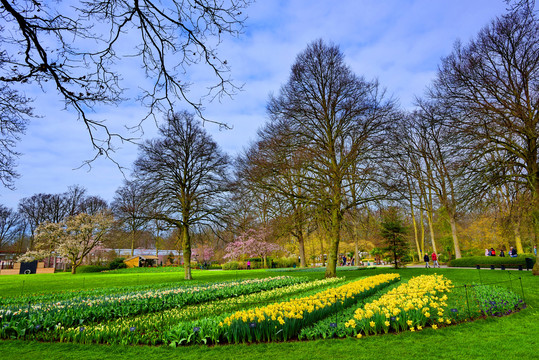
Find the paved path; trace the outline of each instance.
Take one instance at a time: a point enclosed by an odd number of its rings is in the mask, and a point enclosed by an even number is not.
[[[451,269],[464,269],[477,270],[476,267],[450,267],[446,265],[440,265],[440,268]],[[409,264],[405,266],[407,267],[405,268],[425,268],[425,264]],[[507,268],[503,271],[519,271],[518,268]],[[492,270],[489,265],[488,267],[484,266],[485,267],[481,267],[481,270]],[[494,270],[501,270],[500,266],[496,266]],[[526,271],[525,265],[522,271]],[[433,268],[431,267],[431,269],[435,269]]]

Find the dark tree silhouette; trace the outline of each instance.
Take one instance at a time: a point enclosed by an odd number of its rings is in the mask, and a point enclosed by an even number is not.
[[[187,112],[181,112],[169,117],[167,123],[158,129],[162,137],[148,141],[141,145],[139,158],[135,162],[134,173],[137,178],[147,185],[147,197],[154,212],[151,216],[156,219],[161,220],[178,229],[179,239],[182,246],[186,280],[191,278],[191,234],[195,226],[210,226],[216,223],[222,216],[222,196],[227,190],[227,174],[229,163],[228,157],[220,151],[217,145],[195,119],[193,115]]]
[[[144,187],[140,181],[125,181],[123,186],[117,189],[111,207],[116,218],[121,224],[131,235],[131,256],[134,256],[134,251],[137,233],[142,230],[148,222],[148,215],[150,211],[148,204],[148,200],[146,196]]]
[[[13,168],[13,152],[8,151],[24,127],[24,121],[31,113],[29,99],[19,93],[20,89],[31,87],[47,91],[56,90],[68,109],[74,110],[85,125],[97,156],[110,154],[113,149],[111,141],[116,137],[126,140],[124,135],[111,131],[104,119],[95,118],[91,113],[93,106],[116,104],[126,99],[126,88],[122,75],[127,67],[132,70],[138,67],[131,62],[138,61],[141,69],[140,76],[148,79],[147,85],[140,83],[140,91],[137,97],[148,110],[148,117],[158,110],[171,112],[175,101],[183,100],[190,104],[198,115],[202,114],[204,100],[188,96],[190,67],[196,64],[198,72],[202,68],[216,77],[207,95],[211,99],[235,93],[236,87],[228,76],[229,69],[226,59],[221,58],[216,50],[226,36],[241,34],[245,17],[243,10],[250,4],[250,0],[226,0],[217,2],[209,0],[177,0],[162,2],[147,0],[128,1],[124,0],[110,0],[58,2],[26,0],[14,1],[0,0],[0,120],[10,125],[2,128],[2,136],[9,127],[8,136],[0,139],[0,166],[0,181],[9,185],[14,177]]]

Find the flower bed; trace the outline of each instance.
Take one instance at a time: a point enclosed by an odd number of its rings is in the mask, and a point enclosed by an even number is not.
[[[42,304],[67,300],[76,301],[80,301],[84,299],[108,296],[115,294],[136,293],[140,293],[146,291],[155,291],[177,289],[181,288],[186,289],[196,287],[201,285],[180,285],[176,282],[166,282],[168,283],[135,285],[110,288],[103,288],[80,290],[72,290],[41,294],[34,294],[22,295],[4,298],[0,298],[0,308],[5,308],[14,306],[25,307],[29,304]],[[221,282],[225,284],[228,282]]]
[[[267,290],[307,281],[305,278],[281,277],[245,280],[240,282],[217,283],[202,286],[186,287],[181,287],[174,289],[144,291],[86,298],[79,301],[67,300],[42,304],[30,304],[26,307],[14,306],[0,309],[0,338],[20,338],[44,330],[51,330],[59,326],[71,327],[76,325],[83,329],[86,324],[110,319],[166,310],[171,308],[193,304]]]
[[[162,312],[142,315],[136,317],[122,318],[99,324],[85,326],[82,331],[80,327],[57,327],[54,331],[36,334],[35,339],[49,341],[53,340],[88,343],[127,344],[145,344],[154,345],[176,341],[183,344],[187,343],[187,339],[195,327],[205,330],[208,326],[204,326],[208,319],[218,319],[212,322],[216,326],[223,317],[223,313],[230,313],[236,310],[254,306],[261,302],[278,299],[312,289],[331,285],[344,281],[342,278],[331,279],[300,283],[271,290],[199,304],[167,310]],[[196,342],[202,342],[201,333],[191,336],[189,343]]]
[[[526,306],[523,300],[517,295],[508,289],[506,288],[484,285],[473,286],[474,295],[475,295],[477,306],[480,315],[493,316],[499,316],[508,315],[515,311],[525,308]]]
[[[309,325],[373,293],[381,288],[401,279],[398,274],[382,274],[363,279],[335,288],[320,292],[312,296],[295,299],[258,308],[236,312],[219,323],[219,327],[223,329],[223,336],[226,341],[235,343],[242,342],[265,341],[278,341],[287,340],[296,336],[302,327]]]
[[[452,287],[451,282],[440,275],[423,275],[412,279],[408,282],[393,289],[378,299],[356,310],[352,319],[346,322],[345,326],[349,329],[349,333],[354,335],[386,333],[391,330],[397,332],[408,329],[412,331],[419,330],[428,325],[435,329],[442,323],[452,323],[451,312],[447,313],[447,294]]]
[[[306,340],[323,339],[336,337],[341,338],[348,336],[349,332],[349,328],[344,326],[347,320],[352,318],[357,308],[356,306],[352,306],[333,316],[328,317],[317,322],[310,326],[302,328],[302,329],[298,335],[298,340]],[[381,289],[375,293],[363,299],[359,302],[361,307],[366,303],[376,300],[392,289],[399,285],[396,283]]]

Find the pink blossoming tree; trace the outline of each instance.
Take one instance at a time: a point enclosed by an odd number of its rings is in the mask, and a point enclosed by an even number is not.
[[[209,262],[214,256],[214,252],[213,248],[206,246],[200,246],[194,249],[192,255],[200,262],[204,262],[202,263]]]
[[[239,259],[245,256],[250,257],[260,257],[264,259],[264,267],[267,267],[267,256],[276,251],[285,251],[282,247],[274,243],[264,241],[267,238],[268,232],[266,228],[262,228],[258,230],[252,229],[248,230],[236,238],[234,242],[228,244],[225,250],[227,254],[222,258],[233,260]]]

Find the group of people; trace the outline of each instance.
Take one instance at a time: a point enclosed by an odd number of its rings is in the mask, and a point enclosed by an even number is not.
[[[430,257],[428,253],[425,253],[424,258],[424,260],[426,264],[425,268],[430,268],[430,260],[432,259],[433,266],[431,267],[436,267],[440,268],[439,262],[438,261],[438,257],[436,253],[434,252],[430,255]]]
[[[491,249],[485,249],[485,256],[496,256],[496,252],[494,248],[489,248]],[[517,257],[517,251],[515,248],[511,247],[510,248],[508,255],[511,257]],[[499,255],[501,257],[505,257],[505,253],[503,249],[501,249]]]
[[[349,258],[345,257],[347,256],[342,256],[341,263],[342,267],[343,266],[349,265],[354,266],[354,264],[355,260],[353,256]]]

